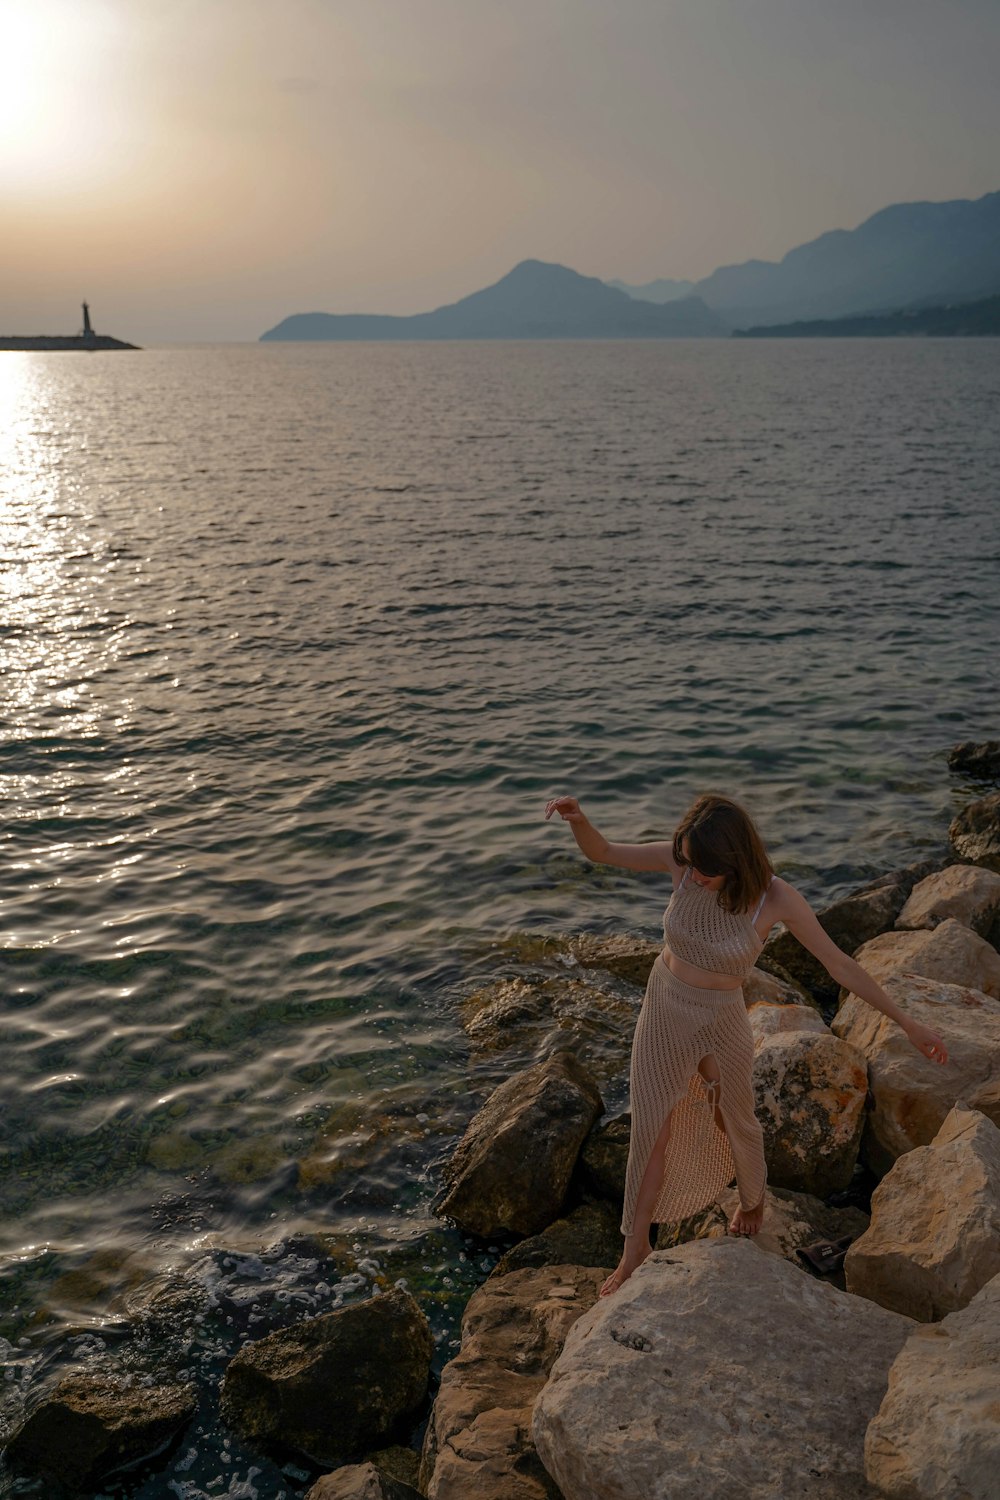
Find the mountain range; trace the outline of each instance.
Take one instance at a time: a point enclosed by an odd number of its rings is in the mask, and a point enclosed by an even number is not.
[[[407,317],[313,313],[292,315],[261,336],[264,341],[303,340],[698,337],[725,335],[734,329],[910,310],[983,298],[1000,293],[1000,191],[978,199],[896,204],[881,210],[852,231],[834,230],[792,250],[779,262],[752,261],[720,268],[697,284],[662,280],[639,287],[605,283],[565,267],[532,260],[523,261],[496,284],[434,311]]]

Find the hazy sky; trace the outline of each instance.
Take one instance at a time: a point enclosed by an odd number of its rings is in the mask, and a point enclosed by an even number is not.
[[[0,0],[0,332],[76,331],[81,298],[90,298],[97,328],[139,342],[253,338],[296,310],[411,312],[430,308],[491,283],[526,256],[554,260],[603,278],[701,277],[722,264],[754,257],[773,259],[829,228],[853,226],[891,201],[976,197],[1000,187],[1000,0],[17,0]]]

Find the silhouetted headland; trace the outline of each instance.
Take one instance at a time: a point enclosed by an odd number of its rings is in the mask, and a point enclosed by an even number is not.
[[[437,310],[413,316],[304,314],[292,315],[262,335],[261,341],[308,340],[557,339],[564,338],[657,338],[725,335],[730,328],[697,298],[685,298],[663,305],[638,301],[597,279],[584,276],[563,266],[527,259],[494,285]]]
[[[0,336],[0,351],[119,350],[134,350],[140,347],[105,335],[96,334],[91,324],[88,303],[84,302],[82,306],[83,312],[83,329],[75,335]]]
[[[862,337],[953,337],[1000,336],[1000,295],[976,301],[952,305],[900,310],[883,315],[859,316],[827,320],[802,321],[737,330],[733,336],[739,338]]]

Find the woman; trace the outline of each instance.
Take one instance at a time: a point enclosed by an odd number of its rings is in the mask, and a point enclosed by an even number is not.
[[[821,962],[836,981],[900,1025],[913,1045],[930,1059],[944,1065],[948,1054],[940,1036],[902,1012],[881,987],[829,938],[805,899],[775,873],[750,815],[728,797],[701,796],[681,820],[670,843],[612,844],[591,825],[574,797],[554,797],[545,808],[546,821],[555,813],[568,823],[581,850],[590,860],[632,870],[669,872],[674,890],[664,915],[665,948],[652,967],[634,1037],[630,1073],[631,1133],[622,1224],[625,1245],[619,1266],[602,1287],[602,1297],[618,1289],[649,1253],[650,1223],[678,1221],[712,1202],[735,1175],[740,1205],[728,1228],[733,1235],[754,1235],[762,1225],[766,1177],[762,1132],[754,1113],[752,1074],[754,1048],[741,988],[774,925],[780,922]]]

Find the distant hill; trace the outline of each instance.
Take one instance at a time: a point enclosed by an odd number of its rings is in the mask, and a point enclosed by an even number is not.
[[[887,315],[858,316],[833,320],[802,321],[735,331],[734,338],[866,337],[1000,336],[1000,295],[972,302],[940,307],[901,310]]]
[[[494,285],[434,311],[405,317],[379,315],[311,313],[290,316],[261,336],[261,341],[314,340],[518,339],[575,338],[656,338],[686,336],[721,336],[730,329],[695,296],[662,305],[634,300],[622,291],[560,265],[526,259]]]
[[[790,251],[779,263],[753,261],[721,268],[694,286],[694,293],[734,328],[885,312],[916,305],[944,305],[1000,294],[1000,191],[978,199],[897,204],[881,210],[852,231],[835,230]]]
[[[607,281],[607,285],[624,292],[631,298],[661,304],[671,302],[691,295],[694,289],[694,283],[689,281],[665,279],[661,278],[642,285],[631,285],[618,280]]]

